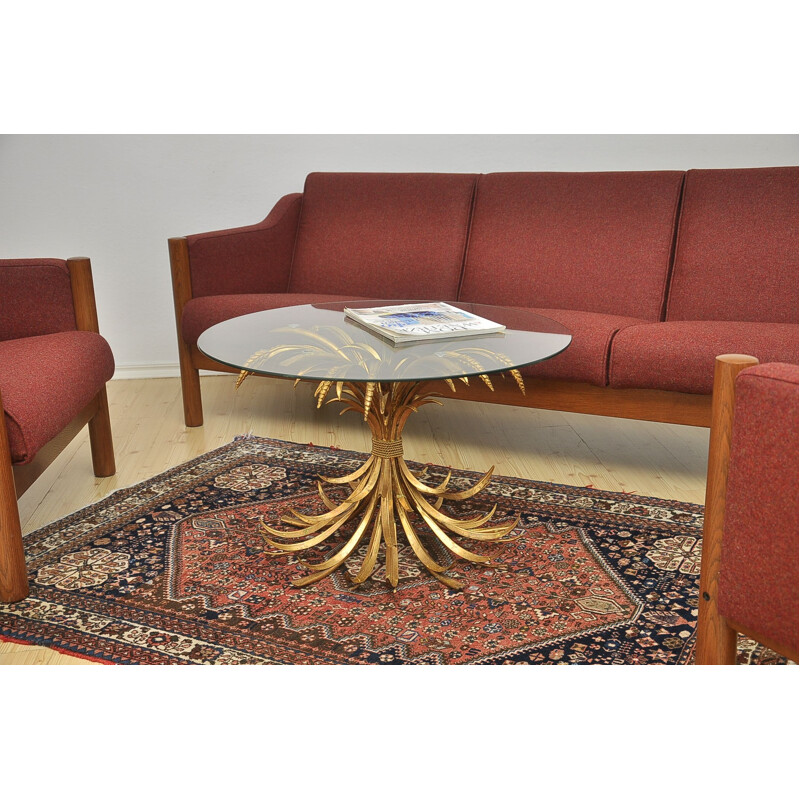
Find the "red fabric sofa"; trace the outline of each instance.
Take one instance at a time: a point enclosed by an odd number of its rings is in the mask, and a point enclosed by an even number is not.
[[[99,333],[89,258],[73,258],[66,261],[55,259],[0,260],[0,602],[16,602],[29,594],[17,501],[71,439],[88,423],[94,474],[107,477],[116,471],[105,383],[114,375],[114,357],[106,340]]]
[[[208,327],[229,317],[280,306],[339,299],[455,300],[529,308],[566,325],[574,335],[571,346],[559,356],[526,370],[527,395],[477,385],[458,395],[472,399],[708,426],[715,355],[743,351],[765,362],[798,362],[798,167],[644,172],[447,174],[315,173],[308,175],[303,192],[284,196],[261,224],[176,238],[169,241],[186,425],[203,424],[198,369],[226,370],[197,351],[197,337]]]

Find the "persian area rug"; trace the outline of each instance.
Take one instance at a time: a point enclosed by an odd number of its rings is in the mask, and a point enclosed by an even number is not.
[[[324,510],[316,488],[317,475],[346,475],[365,461],[365,454],[257,438],[243,438],[25,536],[31,593],[25,601],[0,607],[0,638],[40,645],[99,662],[119,664],[371,664],[466,665],[491,664],[687,664],[693,661],[703,510],[701,506],[495,476],[476,498],[443,509],[455,517],[473,516],[497,503],[499,522],[520,512],[519,537],[511,542],[470,542],[470,549],[493,557],[492,567],[458,560],[450,573],[464,581],[464,591],[450,590],[426,572],[402,537],[399,556],[400,584],[393,593],[381,569],[365,583],[354,587],[341,570],[306,588],[293,588],[291,580],[308,573],[292,555],[271,556],[259,532],[261,520],[273,525],[292,507],[313,515]],[[783,663],[780,657],[742,638],[738,660],[753,663]],[[436,540],[425,539],[426,548],[442,564],[451,556]],[[450,485],[468,488],[479,474],[458,470]],[[448,470],[429,465],[425,483],[441,482]],[[327,557],[348,538],[344,528],[340,539],[330,540]],[[352,570],[358,570],[368,537],[361,552],[352,554]]]

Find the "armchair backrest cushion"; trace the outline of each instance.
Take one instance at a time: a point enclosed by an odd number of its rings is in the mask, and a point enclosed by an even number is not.
[[[288,291],[402,299],[456,299],[461,275],[476,177],[470,174],[400,173],[311,173],[306,180]]]
[[[56,259],[0,259],[0,341],[54,333],[76,329],[76,324],[69,272],[65,261]]]
[[[759,634],[791,651],[798,647],[798,366],[773,362],[744,369],[736,378],[735,400],[720,568],[718,604],[720,613],[737,627]]]
[[[496,173],[479,176],[461,297],[465,301],[613,314],[656,321],[662,315],[683,176],[682,172],[666,171],[659,172],[551,173]]]
[[[798,167],[776,167],[770,168],[691,170],[687,173],[667,310],[667,320],[709,320],[796,323],[798,319]]]

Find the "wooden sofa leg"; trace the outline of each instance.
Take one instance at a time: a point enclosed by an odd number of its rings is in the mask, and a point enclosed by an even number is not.
[[[192,297],[192,286],[188,240],[184,237],[172,237],[168,241],[173,290],[173,295],[180,368],[182,393],[185,423],[187,427],[197,427],[203,425],[203,414],[199,375],[199,371],[193,362],[190,350],[182,336],[182,323],[183,309]]]
[[[0,399],[0,602],[5,603],[17,602],[28,596],[29,590],[22,537],[9,444],[3,416],[2,402]]]
[[[91,450],[94,474],[98,477],[107,477],[115,474],[116,470],[113,441],[106,388],[104,386],[97,395],[97,411],[88,423]]]
[[[191,363],[187,363],[182,359],[180,364],[182,397],[183,403],[185,426],[190,427],[203,426],[203,413],[199,371]]]
[[[736,663],[736,633],[719,613],[717,602],[718,584],[725,516],[725,508],[735,396],[735,378],[741,370],[759,363],[757,359],[749,356],[732,354],[717,356],[715,365],[704,520],[697,632],[696,663],[706,665]]]

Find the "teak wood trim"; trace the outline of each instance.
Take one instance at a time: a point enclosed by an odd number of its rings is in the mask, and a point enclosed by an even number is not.
[[[0,602],[7,603],[17,602],[27,597],[29,590],[14,476],[11,464],[10,448],[3,412],[2,396],[0,396]]]
[[[88,423],[94,474],[98,477],[107,477],[115,474],[116,468],[106,389],[104,386],[87,407],[93,406],[93,412],[83,423]],[[74,313],[78,330],[99,333],[99,325],[90,259],[86,257],[72,257],[67,260],[72,292]],[[82,425],[80,425],[69,438],[55,437],[64,443],[53,457],[75,436]],[[84,416],[86,408],[77,415],[76,419]],[[74,421],[67,428],[73,429]]]
[[[711,412],[711,396],[647,389],[618,389],[583,383],[536,378],[525,378],[526,392],[523,396],[515,382],[492,376],[493,392],[478,378],[471,378],[469,386],[459,385],[456,393],[446,395],[454,398],[568,412],[706,427],[710,426]]]
[[[735,664],[736,652],[736,631],[718,611],[718,585],[725,516],[725,500],[727,488],[733,418],[735,403],[735,377],[744,369],[759,363],[757,359],[747,355],[730,354],[718,356],[715,363],[711,426],[705,503],[696,650],[695,660],[698,665]]]
[[[192,296],[190,261],[188,243],[186,237],[173,237],[168,240],[173,292],[174,306],[185,424],[189,428],[203,425],[202,400],[198,366],[194,357],[196,348],[192,349],[185,343],[182,333],[182,320],[183,308]],[[217,362],[213,362],[211,369],[219,369]]]
[[[700,427],[709,427],[711,422],[711,396],[646,389],[617,389],[573,382],[530,378],[525,379],[526,394],[522,395],[515,382],[492,376],[493,392],[477,377],[471,379],[468,387],[457,381],[457,391],[453,394],[442,381],[442,395],[447,398],[504,404],[525,407],[686,425]],[[238,369],[230,367],[208,358],[194,345],[188,348],[194,368],[222,372],[239,373]]]
[[[85,257],[75,257],[67,259],[67,265],[69,272],[72,292],[74,313],[78,330],[89,331],[99,333],[99,327],[91,268],[90,259]]]

